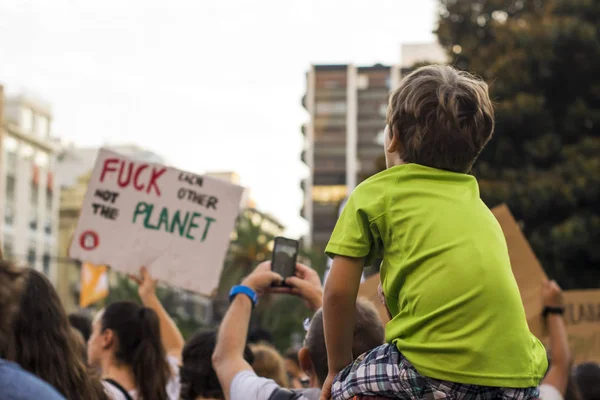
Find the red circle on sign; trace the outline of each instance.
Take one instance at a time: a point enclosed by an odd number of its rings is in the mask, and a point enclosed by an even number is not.
[[[89,230],[84,232],[83,232],[80,237],[80,246],[85,250],[89,250],[87,251],[93,250],[98,247],[99,243],[99,237],[97,233],[93,231]]]

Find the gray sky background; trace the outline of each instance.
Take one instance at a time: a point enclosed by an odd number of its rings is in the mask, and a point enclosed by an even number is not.
[[[401,43],[433,41],[436,17],[435,0],[259,0],[255,1],[151,0],[1,0],[0,5],[0,81],[9,93],[27,89],[51,104],[54,112],[53,133],[81,145],[101,145],[105,143],[135,143],[161,154],[176,167],[199,173],[209,170],[238,172],[244,186],[250,187],[259,209],[272,213],[288,227],[288,234],[295,237],[303,233],[307,226],[298,214],[303,200],[299,181],[309,172],[299,159],[303,144],[300,126],[308,117],[300,101],[305,89],[305,73],[311,63],[398,64]]]

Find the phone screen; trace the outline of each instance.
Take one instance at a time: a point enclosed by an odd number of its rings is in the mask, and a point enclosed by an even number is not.
[[[290,277],[295,275],[295,269],[299,245],[298,241],[281,237],[276,237],[275,241],[272,259],[272,270],[278,273],[284,278]]]

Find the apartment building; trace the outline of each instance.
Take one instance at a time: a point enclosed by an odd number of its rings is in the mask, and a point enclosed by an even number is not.
[[[2,143],[2,153],[0,165],[0,230],[4,257],[20,264],[26,264],[46,274],[52,282],[56,283],[56,265],[58,230],[59,192],[56,177],[56,162],[57,142],[51,135],[52,112],[49,105],[32,95],[26,94],[5,97],[0,86],[0,136]]]
[[[376,65],[371,66],[339,65],[312,65],[307,74],[307,90],[302,102],[310,116],[308,121],[302,128],[305,144],[301,157],[310,170],[309,176],[300,183],[305,197],[301,214],[309,223],[309,232],[304,238],[304,245],[318,251],[323,250],[336,223],[341,205],[358,183],[377,172],[376,159],[383,154],[383,132],[390,90],[398,86],[402,76],[410,72],[416,63],[445,63],[447,59],[446,51],[437,43],[409,43],[401,46],[400,64],[392,66]]]
[[[382,152],[382,147],[378,142],[378,138],[384,130],[389,91],[398,84],[400,77],[400,69],[395,66],[377,65],[365,67],[351,65],[312,65],[307,75],[307,91],[302,103],[310,115],[310,120],[301,128],[305,138],[305,146],[301,157],[311,171],[308,177],[301,183],[305,196],[301,215],[309,221],[309,233],[304,238],[304,245],[320,251],[324,249],[337,220],[339,208],[342,202],[357,184],[376,171],[375,160]]]

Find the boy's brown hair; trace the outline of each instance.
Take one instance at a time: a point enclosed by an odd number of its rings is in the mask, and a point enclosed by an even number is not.
[[[489,96],[487,84],[468,73],[443,65],[430,65],[418,69],[405,77],[391,96],[386,121],[392,135],[396,135],[399,142],[398,149],[399,155],[405,163],[415,163],[434,168],[463,173],[469,172],[476,159],[491,137],[494,129],[494,110]]]

